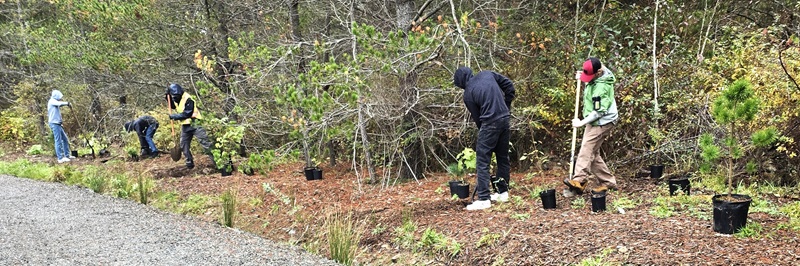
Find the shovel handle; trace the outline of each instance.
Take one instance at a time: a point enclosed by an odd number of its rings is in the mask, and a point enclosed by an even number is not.
[[[577,132],[577,128],[573,127],[572,133],[571,152],[569,175],[570,179],[574,178],[575,156],[576,144]],[[581,80],[576,78],[577,82],[576,85],[575,98],[574,119],[578,118],[579,103],[580,95]]]
[[[171,95],[167,94],[167,100],[168,98],[167,105],[168,114],[171,114],[171,108],[170,108],[172,104],[172,99]],[[169,119],[171,124],[171,128],[173,140],[175,138],[174,125],[174,121],[171,119]]]

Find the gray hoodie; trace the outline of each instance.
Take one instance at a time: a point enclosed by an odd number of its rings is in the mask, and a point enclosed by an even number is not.
[[[59,107],[70,104],[68,102],[60,101],[62,99],[63,95],[59,90],[53,90],[50,98],[47,105],[48,115],[48,123],[58,124],[62,124],[62,118]]]

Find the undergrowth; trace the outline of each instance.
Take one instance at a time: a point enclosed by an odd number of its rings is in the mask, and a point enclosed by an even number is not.
[[[356,222],[351,215],[334,214],[327,217],[326,223],[328,247],[329,247],[331,258],[337,262],[346,265],[352,265],[355,259],[358,248],[358,244],[361,238],[361,232],[358,228]]]

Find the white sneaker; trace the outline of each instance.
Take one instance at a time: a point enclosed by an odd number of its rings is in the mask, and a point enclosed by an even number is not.
[[[69,159],[65,157],[66,158],[63,158],[56,161],[60,164],[61,163],[65,163],[70,161]]]
[[[70,159],[76,159],[76,157],[75,156],[71,156],[71,155],[67,158]]]
[[[505,192],[501,193],[495,193],[490,195],[490,199],[491,201],[502,202],[508,202],[509,198],[509,196],[508,192]]]
[[[477,200],[479,201],[474,201],[473,203],[466,206],[466,210],[470,211],[473,210],[478,210],[487,209],[491,207],[491,203],[490,200]]]

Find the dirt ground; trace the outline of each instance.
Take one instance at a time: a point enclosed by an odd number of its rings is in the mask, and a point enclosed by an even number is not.
[[[586,262],[645,265],[800,265],[800,240],[797,232],[776,228],[779,223],[787,221],[785,217],[750,212],[749,223],[760,223],[765,230],[760,239],[743,239],[713,232],[711,220],[696,218],[685,213],[662,219],[649,214],[655,197],[666,194],[667,188],[657,180],[618,176],[619,190],[611,192],[607,198],[608,212],[592,213],[590,195],[584,193],[585,206],[573,206],[573,198],[564,198],[560,192],[565,186],[559,182],[567,172],[560,169],[539,173],[512,173],[512,196],[518,196],[507,203],[495,204],[490,210],[470,212],[463,210],[468,201],[450,199],[447,183],[452,177],[439,173],[428,174],[424,179],[393,184],[389,186],[358,184],[365,179],[363,170],[358,177],[346,162],[334,167],[323,165],[324,180],[305,181],[302,163],[280,164],[267,174],[250,176],[237,172],[226,178],[208,169],[208,158],[201,158],[196,169],[186,170],[180,162],[172,162],[167,154],[160,158],[128,163],[133,167],[142,167],[154,175],[160,191],[175,191],[183,197],[198,193],[217,196],[229,188],[238,191],[240,217],[236,220],[237,227],[273,240],[293,243],[324,256],[328,255],[325,239],[325,219],[332,213],[348,213],[353,215],[362,234],[357,262],[372,265],[390,264],[401,265],[559,265]],[[461,252],[454,256],[442,252],[398,246],[395,232],[405,218],[416,224],[415,239],[419,239],[425,229],[430,228],[461,244]],[[533,197],[529,191],[540,186],[551,186],[557,189],[557,210],[544,210],[538,197]],[[639,200],[639,205],[622,213],[613,210],[613,203],[620,198]],[[219,208],[212,208],[200,217],[211,221],[219,221]],[[769,199],[777,204],[797,201],[794,197],[776,197]],[[692,190],[692,195],[714,195],[711,191]],[[474,175],[464,179],[474,187]],[[711,203],[709,199],[707,213],[711,217]],[[272,189],[265,193],[264,184]]]

